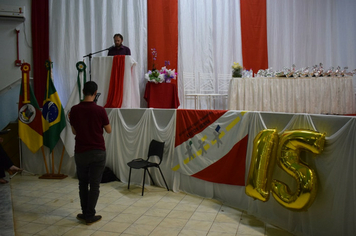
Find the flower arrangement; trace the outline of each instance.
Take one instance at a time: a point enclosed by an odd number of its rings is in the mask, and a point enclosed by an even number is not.
[[[157,57],[157,52],[155,48],[153,48],[152,50],[151,48],[153,63],[152,70],[149,70],[145,75],[145,80],[146,78],[149,82],[160,83],[164,83],[162,82],[170,83],[172,79],[176,79],[177,74],[175,71],[175,69],[171,70],[172,69],[167,69],[166,66],[170,65],[170,62],[169,61],[165,61],[165,66],[160,69],[162,70],[157,70],[155,67],[155,61]]]
[[[242,77],[242,66],[238,63],[234,62],[234,64],[232,66],[232,77]]]

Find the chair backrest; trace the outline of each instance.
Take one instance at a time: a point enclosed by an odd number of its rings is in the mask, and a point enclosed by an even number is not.
[[[153,139],[150,144],[148,154],[148,156],[147,160],[149,160],[149,158],[155,156],[159,157],[159,163],[157,164],[161,164],[163,156],[164,148],[164,146],[165,142],[160,142],[156,140]]]
[[[195,74],[192,72],[183,72],[183,78],[184,90],[185,94],[188,94],[197,93],[196,89],[196,85]]]
[[[221,94],[228,94],[229,84],[230,86],[230,81],[232,77],[232,75],[230,74],[218,74],[218,93]]]
[[[199,75],[200,91],[200,92],[206,94],[210,94],[215,93],[215,81],[213,75],[214,74],[208,73],[201,73],[200,71]]]

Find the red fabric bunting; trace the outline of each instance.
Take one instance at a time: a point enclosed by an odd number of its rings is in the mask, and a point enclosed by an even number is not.
[[[116,55],[118,56],[114,56],[113,61],[111,75],[110,80],[110,84],[108,94],[107,101],[104,107],[107,108],[120,108],[122,104],[123,98],[123,85],[124,81],[125,63],[125,56],[123,55]]]
[[[245,186],[245,164],[247,148],[248,140],[248,134],[244,138],[237,143],[235,145],[230,151],[229,153],[211,165],[199,172],[193,175],[192,176],[206,181],[225,184],[234,185]]]

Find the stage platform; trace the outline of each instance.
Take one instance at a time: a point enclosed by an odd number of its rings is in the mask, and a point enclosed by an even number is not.
[[[164,160],[161,165],[162,171],[171,190],[175,192],[184,192],[204,197],[217,199],[225,203],[246,211],[250,214],[297,235],[356,235],[356,227],[353,223],[356,219],[356,211],[354,205],[356,194],[352,189],[356,186],[356,179],[353,173],[356,168],[356,147],[355,143],[356,123],[356,118],[352,116],[258,112],[253,112],[230,110],[226,111],[208,110],[142,109],[106,109],[112,126],[112,134],[104,134],[107,150],[107,164],[122,182],[127,183],[129,173],[128,162],[135,158],[146,157],[149,143],[153,138],[165,142]],[[251,161],[254,139],[260,131],[267,129],[275,129],[281,135],[288,130],[311,130],[325,134],[325,143],[323,151],[318,155],[303,151],[300,158],[311,168],[315,171],[317,178],[317,190],[314,202],[309,208],[299,212],[289,210],[281,205],[271,195],[268,201],[264,202],[254,199],[246,195],[244,183],[247,178]],[[74,150],[74,138],[68,126],[62,134],[62,141],[54,148],[55,164],[55,174],[57,172],[64,143],[65,151],[61,173],[71,176],[75,176]],[[41,151],[33,154],[22,144],[22,158],[23,168],[33,173],[41,175],[46,172]],[[224,162],[217,160],[229,155],[236,143],[240,141],[246,138],[246,152],[241,164],[234,164],[231,169],[231,162]],[[296,185],[295,180],[280,168],[276,166],[273,173],[273,178],[284,182],[294,190]],[[231,172],[235,179],[241,178],[234,172],[243,173],[242,185],[237,180],[227,184],[226,178],[219,182],[218,177],[228,170]],[[130,182],[137,185],[142,185],[142,171],[134,171]],[[152,175],[156,185],[164,187],[164,183],[158,171],[152,170]],[[190,158],[185,145],[192,145],[194,158]],[[215,132],[219,133],[219,141],[215,139]],[[146,178],[146,184],[151,185],[150,179]],[[222,164],[217,167],[216,163]]]

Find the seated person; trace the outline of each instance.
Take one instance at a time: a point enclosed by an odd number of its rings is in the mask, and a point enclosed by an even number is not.
[[[22,170],[14,165],[3,148],[1,144],[0,146],[0,182],[1,184],[5,184],[9,182],[8,181],[4,179],[5,175],[5,171],[6,169],[9,173],[11,175],[19,171],[23,171]],[[0,137],[0,143],[4,142],[3,141],[3,138]]]
[[[123,36],[120,34],[115,34],[113,38],[114,40],[115,46],[111,47],[108,52],[108,56],[123,55],[131,55],[131,53],[130,49],[122,44],[123,40]]]

